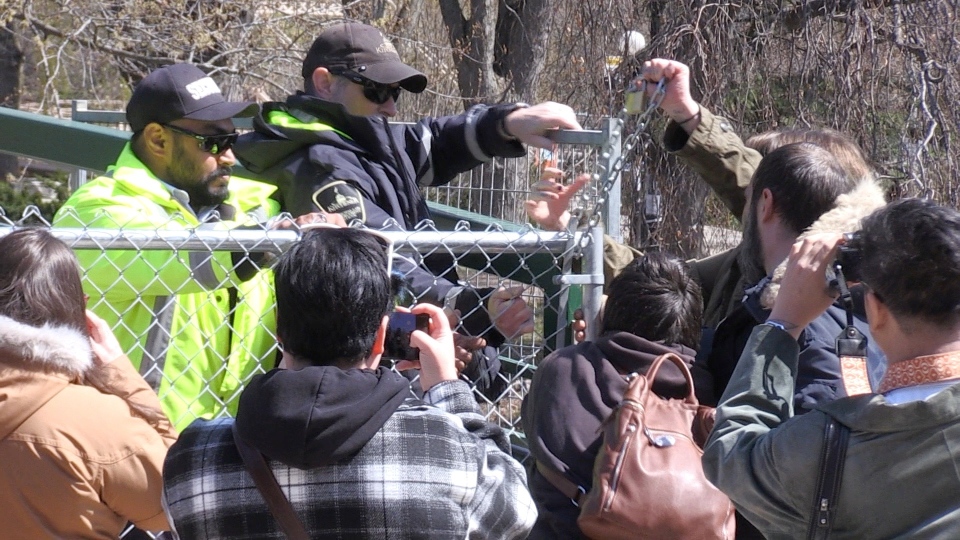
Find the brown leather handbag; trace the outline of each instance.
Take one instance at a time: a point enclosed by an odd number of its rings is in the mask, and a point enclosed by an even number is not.
[[[645,375],[633,374],[623,400],[603,425],[603,442],[594,465],[592,488],[582,499],[578,525],[584,534],[591,538],[610,540],[625,539],[733,539],[735,530],[734,509],[729,499],[705,478],[701,463],[702,451],[694,439],[694,425],[702,421],[707,408],[700,407],[694,393],[692,377],[682,359],[674,354],[665,354],[656,359]],[[651,390],[651,385],[663,361],[673,362],[684,374],[690,391],[684,400],[662,399]]]

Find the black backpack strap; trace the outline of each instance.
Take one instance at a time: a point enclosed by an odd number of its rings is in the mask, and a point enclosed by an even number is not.
[[[808,533],[808,540],[824,540],[829,538],[836,509],[850,432],[849,428],[829,417],[825,427],[824,440],[820,462],[815,503]]]
[[[263,456],[260,452],[242,440],[234,422],[232,431],[235,443],[246,468],[264,499],[271,513],[275,518],[286,537],[292,540],[309,540],[310,536],[285,495]]]

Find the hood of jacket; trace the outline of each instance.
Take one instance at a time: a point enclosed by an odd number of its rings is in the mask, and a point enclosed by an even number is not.
[[[310,96],[301,92],[288,98],[285,103],[277,102],[264,103],[260,112],[254,119],[254,131],[240,136],[234,147],[234,153],[245,168],[271,180],[294,154],[307,147],[320,143],[361,155],[370,154],[366,148],[378,148],[385,139],[386,120],[382,124],[374,119],[349,115],[342,105]],[[377,144],[370,145],[371,140]]]
[[[345,370],[332,366],[313,366],[298,370],[277,369],[253,379],[241,395],[236,421],[239,436],[268,457],[295,468],[308,469],[336,462],[354,455],[375,435],[406,399],[413,398],[408,379],[382,366],[375,371],[356,369]]]
[[[523,401],[521,417],[532,455],[556,471],[567,473],[581,485],[589,485],[594,461],[603,435],[599,428],[621,401],[628,385],[625,375],[633,372],[646,373],[653,361],[661,354],[677,353],[691,370],[696,386],[712,389],[711,380],[698,380],[702,376],[710,377],[705,370],[695,374],[694,350],[678,345],[672,346],[650,341],[627,332],[610,332],[593,341],[588,341],[555,351],[538,366],[529,392]],[[653,390],[659,395],[669,398],[681,398],[687,396],[687,383],[679,369],[669,362],[662,365],[653,384]]]
[[[691,372],[696,387],[710,386],[697,379],[707,374],[694,368],[694,359],[696,352],[689,348],[681,345],[668,345],[651,341],[627,332],[613,332],[600,337],[595,343],[605,359],[620,373],[628,374],[634,372],[645,374],[656,358],[662,354],[674,353],[681,357]],[[681,371],[670,362],[666,362],[660,367],[653,385],[653,390],[661,397],[681,399],[687,395],[687,382]],[[616,386],[620,387],[620,381],[615,381]]]
[[[875,179],[865,179],[851,191],[839,196],[833,209],[821,215],[819,219],[799,236],[798,241],[815,234],[829,233],[848,233],[858,231],[861,227],[861,221],[877,209],[885,205],[886,201],[883,190]],[[771,310],[775,302],[786,267],[787,261],[783,260],[775,269],[760,296],[760,302],[763,308]]]
[[[90,340],[74,329],[60,326],[33,327],[0,315],[0,439],[6,437],[65,387],[86,372],[93,364]]]

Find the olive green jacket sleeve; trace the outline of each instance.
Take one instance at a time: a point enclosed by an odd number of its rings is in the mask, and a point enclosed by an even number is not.
[[[701,105],[701,121],[697,128],[689,136],[676,122],[670,122],[665,131],[663,143],[667,151],[675,155],[694,170],[709,186],[736,218],[740,219],[745,203],[744,191],[748,186],[762,156],[756,151],[745,146],[742,140],[733,129],[729,120],[712,114],[707,108]]]
[[[605,234],[603,238],[603,258],[604,280],[604,288],[628,265],[637,257],[643,254],[640,250],[618,242],[611,237]]]

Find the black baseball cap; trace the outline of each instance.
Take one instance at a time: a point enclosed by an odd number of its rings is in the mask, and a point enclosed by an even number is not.
[[[334,71],[338,69],[350,70],[376,83],[388,85],[398,83],[401,88],[413,93],[421,93],[427,87],[427,78],[423,73],[403,63],[391,42],[375,27],[359,23],[339,23],[324,30],[314,41],[303,62],[302,76],[308,79],[319,66]]]
[[[206,74],[194,65],[188,64],[174,64],[157,69],[145,77],[135,88],[126,108],[126,118],[133,132],[139,132],[152,122],[164,124],[183,118],[210,121],[215,121],[237,117],[250,117],[258,112],[258,104],[249,102],[230,102],[225,100],[217,84]]]

